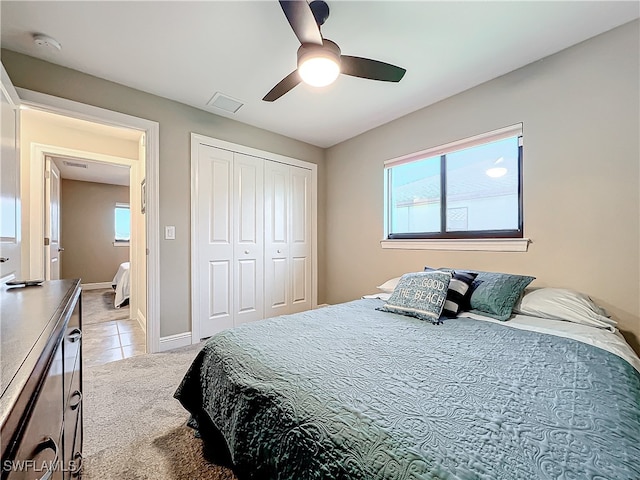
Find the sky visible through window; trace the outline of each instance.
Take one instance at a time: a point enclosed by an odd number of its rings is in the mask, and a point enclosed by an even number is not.
[[[115,211],[115,241],[130,241],[130,210],[128,206],[116,206]]]

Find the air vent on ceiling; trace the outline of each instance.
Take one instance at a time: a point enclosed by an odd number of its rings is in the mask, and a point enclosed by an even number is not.
[[[206,105],[216,108],[232,113],[236,113],[243,105],[243,103],[233,98],[223,94],[219,92],[216,92]]]
[[[87,169],[87,164],[83,163],[73,162],[65,160],[63,162],[65,166],[78,168],[82,168]]]

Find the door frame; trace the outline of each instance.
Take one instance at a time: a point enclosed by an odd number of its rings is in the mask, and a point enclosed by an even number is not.
[[[66,99],[21,88],[16,88],[22,104],[27,107],[56,114],[97,123],[139,130],[145,133],[146,212],[145,212],[147,259],[147,282],[146,341],[148,354],[160,351],[160,241],[159,214],[159,123],[154,121],[81,103]]]
[[[196,222],[198,210],[197,198],[198,190],[198,151],[201,144],[276,162],[308,169],[312,174],[312,184],[311,203],[312,213],[311,217],[312,243],[311,247],[312,277],[311,282],[312,308],[317,308],[318,267],[317,256],[318,243],[317,234],[317,208],[318,184],[317,165],[313,163],[222,140],[191,132],[191,150],[190,154],[191,168],[191,249],[191,344],[200,343],[200,326],[197,316],[200,299],[197,278],[198,255],[197,226]]]

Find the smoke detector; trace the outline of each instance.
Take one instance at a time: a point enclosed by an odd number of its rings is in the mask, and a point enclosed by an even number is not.
[[[55,49],[59,51],[61,50],[61,45],[58,41],[51,37],[43,34],[33,34],[33,39],[35,44],[40,47],[47,47]]]

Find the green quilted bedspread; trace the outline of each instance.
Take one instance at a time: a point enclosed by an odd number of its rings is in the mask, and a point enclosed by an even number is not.
[[[214,425],[222,435],[241,478],[306,480],[321,479],[403,480],[408,479],[563,479],[640,480],[640,374],[622,359],[606,351],[576,341],[467,318],[450,319],[440,325],[375,310],[379,300],[360,300],[296,315],[279,317],[221,332],[207,341],[185,376],[175,395],[200,425]]]

